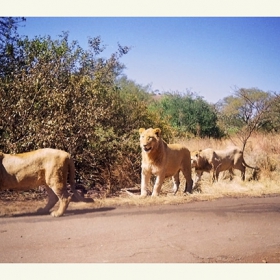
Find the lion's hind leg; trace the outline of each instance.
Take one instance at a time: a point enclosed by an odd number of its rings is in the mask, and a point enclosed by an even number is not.
[[[185,190],[184,188],[184,193],[190,193],[191,195],[193,188],[193,181],[191,178],[187,180],[186,178]]]
[[[241,172],[241,178],[244,182],[245,181],[245,177],[246,167],[245,166],[241,164],[239,167],[234,166],[234,168],[239,169]]]
[[[173,194],[175,195],[177,192],[179,188],[180,183],[179,176],[179,171],[172,177],[173,183]]]
[[[63,187],[59,184],[58,184],[54,187],[52,187],[53,192],[56,194],[59,200],[59,207],[56,211],[52,211],[51,214],[54,217],[58,217],[62,216],[65,212],[71,200],[71,195],[68,194],[66,187],[67,186]]]
[[[192,193],[193,185],[193,181],[191,175],[191,169],[189,168],[185,168],[181,170],[183,171],[182,172],[186,180],[185,188],[184,189],[184,193]]]
[[[46,190],[48,194],[48,200],[47,205],[43,208],[39,208],[37,211],[38,214],[49,214],[50,210],[54,207],[58,200],[58,198],[57,196],[50,187],[46,186]]]

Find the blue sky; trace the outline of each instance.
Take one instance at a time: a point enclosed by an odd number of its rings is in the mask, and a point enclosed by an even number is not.
[[[54,40],[64,31],[68,31],[70,40],[77,40],[83,48],[87,48],[87,38],[100,36],[107,49],[105,56],[116,51],[118,42],[122,45],[132,46],[131,51],[120,60],[127,66],[123,73],[130,79],[143,86],[150,85],[152,89],[161,92],[169,91],[174,92],[184,92],[190,90],[204,97],[206,101],[214,103],[234,92],[235,88],[247,88],[256,87],[262,90],[280,93],[280,17],[130,17],[27,17],[25,26],[18,30],[21,35],[27,35],[30,39],[37,35],[50,35]]]

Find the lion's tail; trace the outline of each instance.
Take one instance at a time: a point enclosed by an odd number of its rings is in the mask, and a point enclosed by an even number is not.
[[[257,167],[252,167],[247,164],[244,159],[243,160],[242,164],[246,167],[257,170],[260,168]]]
[[[93,202],[93,199],[91,198],[85,198],[78,193],[75,187],[75,169],[74,162],[72,158],[69,158],[68,166],[69,174],[69,184],[70,182],[71,189],[75,197],[78,201],[87,202]]]
[[[252,167],[247,164],[244,159],[243,160],[242,164],[246,167],[253,169],[252,178],[248,180],[258,180],[259,176],[260,168],[258,167]]]

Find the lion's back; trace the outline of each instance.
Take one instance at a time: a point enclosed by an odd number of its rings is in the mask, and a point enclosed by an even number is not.
[[[0,172],[1,176],[0,181],[0,189],[11,189],[26,190],[32,188],[37,187],[46,183],[47,177],[54,176],[55,173],[62,172],[64,175],[68,170],[68,162],[70,159],[70,154],[64,151],[55,149],[48,148],[44,148],[29,152],[18,154],[4,154],[3,158],[0,164]]]
[[[168,156],[169,160],[169,161],[173,162],[174,161],[180,160],[184,158],[186,158],[190,159],[190,153],[189,149],[185,146],[180,144],[167,144],[168,148],[166,152]]]
[[[189,149],[185,146],[180,144],[168,144],[168,149],[166,149],[166,162],[167,160],[166,168],[166,172],[172,174],[170,173],[175,173],[180,169],[191,169],[191,160],[190,153]]]

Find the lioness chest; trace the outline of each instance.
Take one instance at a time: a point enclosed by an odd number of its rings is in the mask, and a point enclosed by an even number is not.
[[[141,166],[143,167],[142,168],[145,172],[145,170],[151,173],[156,176],[163,175],[166,177],[168,177],[172,176],[180,170],[180,166],[170,166],[167,164],[162,165],[160,166],[153,164],[145,164]]]
[[[179,171],[182,167],[182,163],[185,157],[189,157],[188,156],[182,148],[178,145],[168,145],[168,146],[165,150],[162,157],[158,161],[153,159],[146,155],[143,157],[142,168],[146,170],[156,176],[163,175],[166,177],[168,177],[172,176]]]

